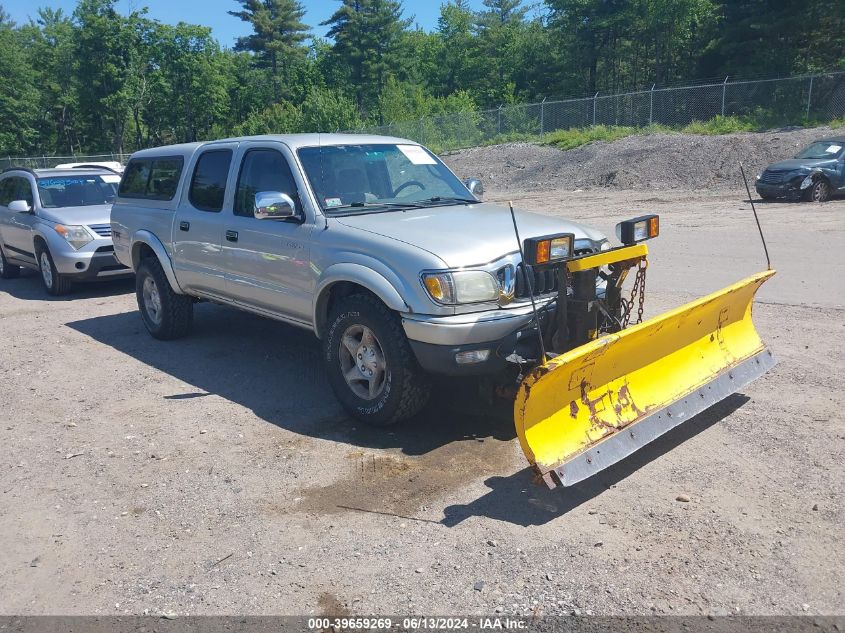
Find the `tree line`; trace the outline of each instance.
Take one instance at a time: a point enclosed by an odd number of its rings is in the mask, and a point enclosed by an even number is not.
[[[125,152],[143,147],[245,134],[343,130],[553,97],[612,92],[697,79],[731,76],[785,75],[845,68],[845,3],[823,0],[548,0],[530,7],[522,0],[486,0],[477,12],[464,0],[450,0],[442,4],[436,27],[429,32],[413,26],[398,0],[338,0],[337,9],[325,23],[327,38],[315,37],[300,0],[232,0],[231,17],[248,23],[251,31],[230,49],[220,46],[207,27],[184,23],[169,25],[149,18],[145,8],[119,13],[116,0],[80,0],[72,14],[44,7],[27,24],[15,24],[0,7],[0,151],[1,155]]]

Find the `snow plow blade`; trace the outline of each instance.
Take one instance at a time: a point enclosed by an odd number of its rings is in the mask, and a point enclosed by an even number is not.
[[[751,320],[752,303],[757,290],[775,271],[766,271],[617,333],[608,334],[554,358],[536,368],[522,381],[515,403],[514,416],[516,429],[523,451],[549,487],[572,485],[606,468],[753,381],[776,364],[771,352],[765,347]]]

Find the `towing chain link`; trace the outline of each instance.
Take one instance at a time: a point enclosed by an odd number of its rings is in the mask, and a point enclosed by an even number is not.
[[[641,323],[643,319],[645,298],[646,274],[648,263],[647,259],[643,258],[639,263],[631,293],[630,299],[627,303],[622,322],[623,329],[628,327],[635,299],[638,299],[637,324]]]

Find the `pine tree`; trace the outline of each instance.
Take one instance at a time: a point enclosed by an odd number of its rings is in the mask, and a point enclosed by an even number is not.
[[[327,36],[335,40],[333,52],[347,69],[349,82],[355,95],[358,108],[363,112],[377,103],[378,97],[390,73],[395,70],[399,59],[395,52],[395,47],[403,31],[410,25],[410,20],[402,20],[402,3],[396,0],[341,0],[342,4],[334,14],[321,25],[331,26]]]
[[[237,0],[243,7],[241,11],[228,11],[229,14],[251,24],[254,33],[237,39],[235,51],[249,51],[255,55],[259,65],[269,69],[273,82],[275,99],[280,99],[283,93],[279,84],[280,68],[282,72],[281,82],[285,85],[289,83],[291,66],[303,60],[308,50],[302,43],[309,37],[309,27],[301,21],[305,13],[305,7],[297,0]]]

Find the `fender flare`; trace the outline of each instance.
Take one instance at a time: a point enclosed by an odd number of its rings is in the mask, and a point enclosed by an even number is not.
[[[154,234],[147,230],[139,230],[134,234],[131,245],[132,268],[136,271],[140,261],[138,257],[138,250],[140,245],[145,245],[152,249],[156,256],[174,292],[178,294],[185,294],[179,285],[172,264],[170,257],[163,244]]]
[[[328,289],[333,285],[339,282],[350,282],[361,286],[372,292],[390,309],[399,312],[411,312],[408,304],[402,297],[391,282],[378,272],[364,265],[353,263],[340,263],[332,265],[325,270],[319,281],[315,290],[312,311],[312,318],[313,328],[318,337],[322,339],[322,329],[325,323],[327,308]]]

